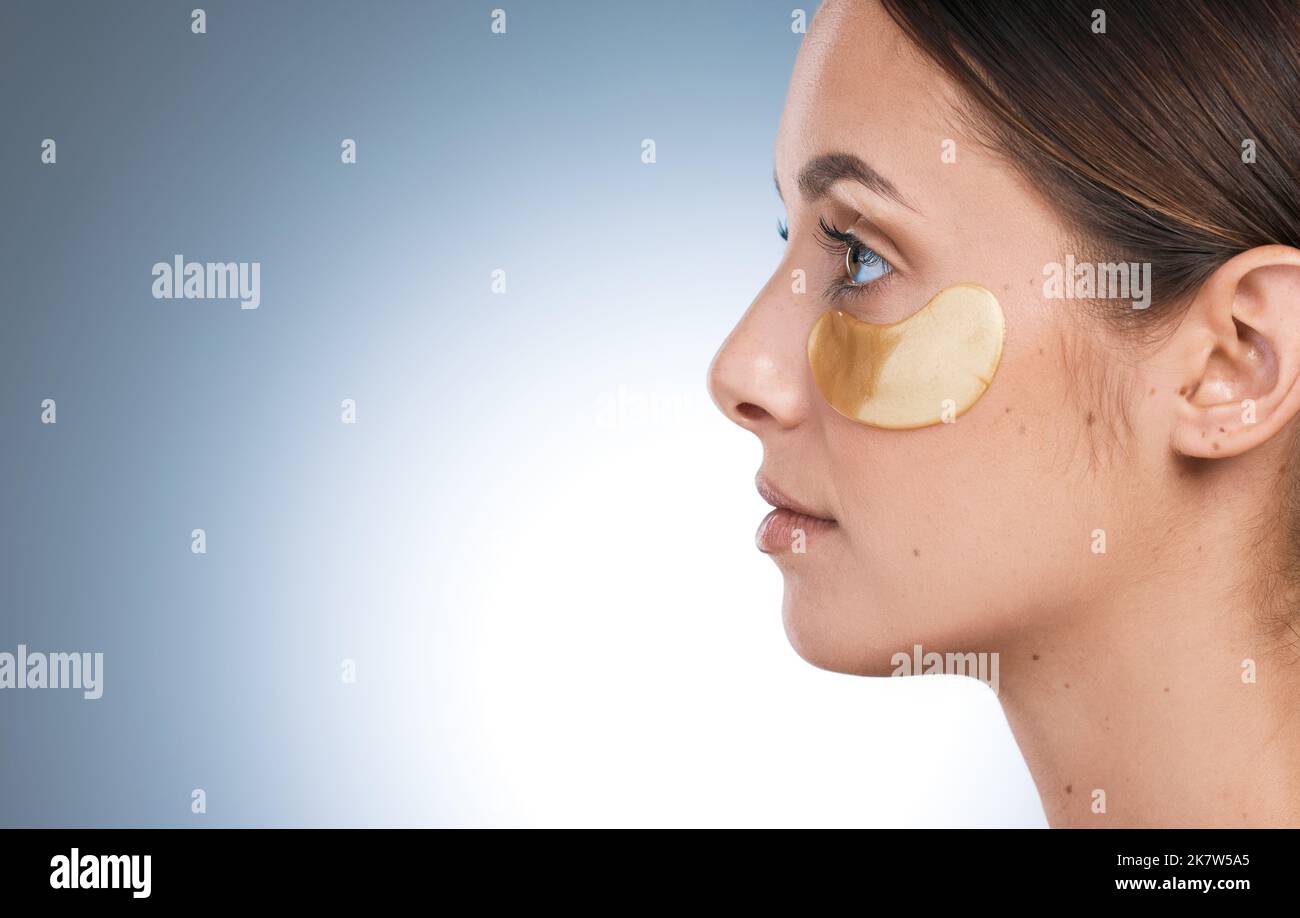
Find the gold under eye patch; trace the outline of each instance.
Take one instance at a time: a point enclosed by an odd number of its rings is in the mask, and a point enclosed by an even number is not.
[[[916,313],[896,323],[880,325],[863,322],[839,310],[828,310],[815,322],[808,340],[809,360],[818,389],[829,404],[842,415],[865,425],[894,429],[911,429],[936,424],[964,413],[984,394],[999,364],[1004,340],[1004,317],[994,294],[979,285],[962,283],[943,289]]]

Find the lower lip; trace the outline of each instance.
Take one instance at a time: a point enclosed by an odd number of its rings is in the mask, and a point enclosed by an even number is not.
[[[787,509],[779,508],[769,513],[761,522],[756,535],[756,544],[760,551],[770,554],[792,551],[800,530],[806,538],[833,529],[837,525],[834,521],[810,516]]]

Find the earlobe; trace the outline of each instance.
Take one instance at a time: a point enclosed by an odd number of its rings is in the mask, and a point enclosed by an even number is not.
[[[1171,444],[1178,454],[1199,458],[1223,458],[1242,455],[1274,437],[1300,414],[1300,250],[1284,246],[1263,246],[1244,252],[1225,263],[1203,284],[1175,338],[1179,377],[1185,382],[1179,390]]]

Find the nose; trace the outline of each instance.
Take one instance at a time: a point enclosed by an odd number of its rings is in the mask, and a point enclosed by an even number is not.
[[[781,295],[775,277],[754,301],[716,354],[709,369],[708,384],[711,397],[720,410],[736,424],[759,435],[796,428],[808,414],[811,379],[806,356],[806,340],[811,322],[796,302],[797,294]]]

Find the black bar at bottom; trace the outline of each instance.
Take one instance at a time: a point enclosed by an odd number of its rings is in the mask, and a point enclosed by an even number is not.
[[[905,830],[762,831],[710,830],[298,830],[294,829],[120,830],[19,829],[0,832],[0,879],[6,904],[34,899],[80,906],[102,901],[216,905],[285,900],[323,905],[399,903],[418,893],[429,904],[449,904],[467,894],[484,906],[517,897],[522,903],[646,907],[758,901],[770,906],[783,897],[812,908],[845,898],[867,909],[886,896],[922,907],[967,902],[1050,904],[1102,901],[1184,905],[1194,899],[1228,908],[1261,894],[1275,899],[1290,892],[1298,837],[1293,830]]]

